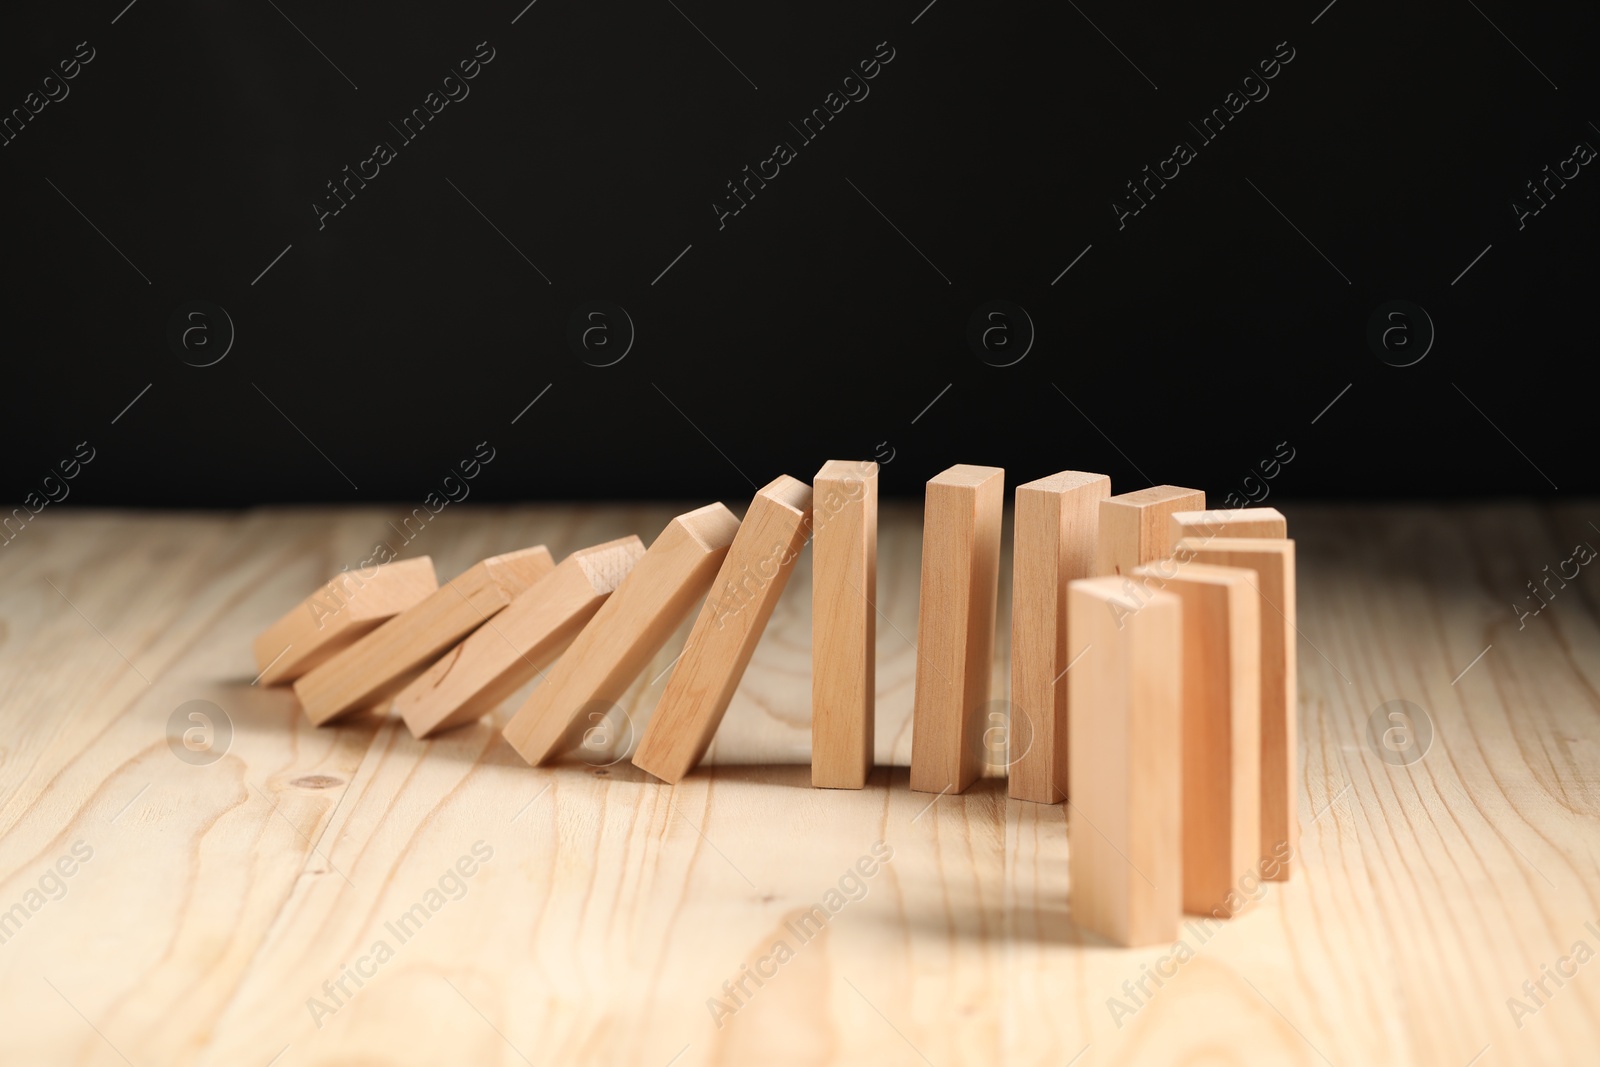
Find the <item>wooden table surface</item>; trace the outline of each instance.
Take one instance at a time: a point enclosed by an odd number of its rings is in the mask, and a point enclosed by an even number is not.
[[[388,717],[313,729],[286,690],[252,686],[251,638],[343,565],[358,565],[404,509],[280,510],[233,514],[45,512],[0,553],[0,910],[0,1064],[603,1064],[1056,1064],[1592,1064],[1600,1034],[1600,933],[1600,656],[1595,578],[1584,569],[1537,616],[1516,617],[1528,581],[1565,568],[1577,542],[1600,544],[1599,507],[1286,508],[1300,558],[1300,863],[1293,881],[1254,888],[1248,912],[1184,949],[1117,950],[1073,928],[1068,911],[1065,808],[1008,801],[999,777],[939,800],[907,789],[920,533],[916,509],[885,507],[880,545],[877,769],[863,792],[809,789],[810,553],[804,554],[704,766],[674,789],[644,776],[604,744],[550,769],[527,768],[497,733],[506,713],[424,744]],[[656,506],[447,509],[402,554],[431,554],[444,578],[486,555],[543,541],[556,554],[635,531],[648,542],[677,508]],[[1367,739],[1373,709],[1398,698],[1424,708],[1435,734],[1425,759],[1387,764]],[[681,631],[628,693],[634,728],[643,727],[684,635]],[[222,709],[206,752],[168,743],[194,724],[180,708],[198,699]],[[1004,562],[994,697],[1006,695],[1009,560]],[[814,905],[838,910],[807,940],[792,925]]]

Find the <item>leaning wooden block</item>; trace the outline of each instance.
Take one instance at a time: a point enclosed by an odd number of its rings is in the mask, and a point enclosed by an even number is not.
[[[401,689],[412,677],[554,568],[550,553],[543,545],[484,559],[299,679],[293,688],[309,720],[320,726],[358,709],[374,706]]]
[[[1173,541],[1170,517],[1174,512],[1205,509],[1205,496],[1203,491],[1168,485],[1161,485],[1138,491],[1113,496],[1101,502],[1097,551],[1096,574],[1101,575],[1118,575],[1130,573],[1137,566],[1164,558],[1170,554]]]
[[[512,600],[488,625],[479,628],[399,693],[394,705],[415,737],[422,738],[480,719],[557,659],[646,552],[641,540],[633,535],[573,552],[561,564]]]
[[[1186,912],[1230,918],[1242,897],[1238,889],[1243,879],[1256,877],[1260,859],[1261,752],[1260,695],[1261,608],[1253,571],[1168,559],[1133,571],[1136,598],[1160,589],[1176,595],[1182,603],[1182,810],[1181,819],[1183,907]]]
[[[1217,537],[1236,537],[1282,539],[1287,536],[1286,518],[1274,507],[1248,508],[1173,512],[1170,518],[1171,543],[1186,537],[1205,539]]]
[[[878,465],[872,461],[830,461],[814,477],[812,700],[812,785],[824,788],[863,788],[874,759],[877,514]]]
[[[927,482],[922,553],[910,782],[912,790],[940,793],[964,791],[982,773],[984,758],[982,707],[989,701],[997,597],[1004,470],[998,467],[955,465]]]
[[[709,596],[700,613],[631,762],[665,782],[676,783],[700,761],[720,723],[811,530],[813,488],[790,476],[780,476],[756,493],[727,552]]]
[[[1184,566],[1189,561],[1255,570],[1255,586],[1260,600],[1261,742],[1261,817],[1260,854],[1266,879],[1287,880],[1297,839],[1298,772],[1296,750],[1297,718],[1297,674],[1295,556],[1293,540],[1218,538],[1207,541],[1187,537],[1175,546],[1174,558]]]
[[[293,681],[402,611],[408,609],[439,588],[431,558],[424,556],[377,566],[369,576],[363,569],[342,572],[256,637],[253,647],[261,683],[268,685]]]
[[[1069,629],[1088,649],[1069,674],[1070,703],[1077,711],[1069,721],[1072,797],[1069,806],[1069,898],[1073,923],[1125,947],[1175,941],[1181,909],[1180,788],[1180,729],[1182,678],[1182,608],[1174,594],[1157,591],[1139,600],[1125,591],[1123,579],[1102,577],[1073,581],[1068,592]]]
[[[607,715],[642,669],[706,593],[739,528],[739,520],[719,502],[674,518],[527,699],[502,731],[507,740],[529,764],[540,764],[579,740],[589,715]]]
[[[1068,798],[1068,666],[1081,649],[1072,647],[1068,632],[1067,589],[1070,581],[1091,576],[1095,560],[1100,502],[1110,496],[1110,477],[1086,472],[1066,471],[1016,487],[1013,550],[1010,755],[1008,794],[1015,799],[1054,804]]]

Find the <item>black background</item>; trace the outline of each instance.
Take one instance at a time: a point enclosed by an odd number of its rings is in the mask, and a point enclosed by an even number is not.
[[[827,458],[879,458],[885,494],[919,494],[922,481],[953,462],[1003,465],[1012,484],[1068,467],[1109,472],[1116,492],[1162,481],[1205,488],[1218,504],[1287,441],[1295,457],[1268,487],[1272,497],[1543,496],[1595,490],[1589,365],[1599,167],[1588,166],[1520,230],[1511,202],[1580,141],[1600,146],[1594,88],[1595,7],[1473,2],[1193,5],[900,3],[736,4],[722,0],[344,5],[114,1],[10,10],[0,48],[0,107],[9,112],[84,40],[96,58],[0,152],[8,399],[0,498],[19,501],[83,440],[96,450],[67,504],[232,506],[271,501],[418,501],[485,440],[497,456],[472,485],[474,501],[606,497],[739,498],[781,472],[808,477]],[[1294,60],[1123,229],[1111,206],[1129,180],[1157,164],[1282,41]],[[966,342],[970,316],[995,298],[1026,307],[1038,336],[1020,363],[991,367]],[[1388,366],[1366,342],[1373,310],[1397,298],[1424,307],[1438,335],[1421,363]],[[574,309],[599,299],[625,307],[638,336],[621,363],[590,367],[567,342]],[[167,344],[168,320],[190,300],[225,307],[237,337],[221,363],[194,368]],[[408,145],[391,128],[486,40],[495,59]],[[790,130],[885,40],[895,56],[812,144]],[[797,158],[721,230],[712,204],[781,140],[798,144]],[[320,230],[313,203],[384,140],[398,157]]]

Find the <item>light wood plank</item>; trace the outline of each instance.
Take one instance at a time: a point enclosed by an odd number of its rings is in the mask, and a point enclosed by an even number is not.
[[[1174,542],[1170,516],[1176,512],[1205,509],[1205,495],[1203,491],[1168,485],[1158,485],[1143,490],[1115,495],[1101,501],[1095,573],[1099,575],[1122,575],[1130,573],[1135,567],[1169,556]]]
[[[1004,505],[1004,473],[1001,468],[957,464],[927,482],[924,513],[911,769],[911,785],[914,790],[938,793],[965,791],[983,771],[985,750],[983,706],[988,702],[993,665],[1002,509]]]
[[[814,510],[812,549],[812,785],[817,787],[863,789],[873,766],[876,714],[876,619],[878,523],[878,465],[871,461],[830,460],[813,478]]]
[[[573,552],[549,573],[518,595],[486,625],[479,628],[420,675],[395,697],[394,707],[415,737],[424,738],[480,719],[550,665],[567,648],[646,551],[638,536],[631,535]]]
[[[1015,498],[1012,604],[1008,796],[1037,803],[1056,804],[1069,797],[1069,687],[1065,676],[1077,652],[1068,634],[1067,589],[1069,582],[1092,575],[1096,557],[1100,502],[1110,496],[1110,477],[1086,472],[1066,471],[1016,487]]]
[[[813,487],[789,476],[781,476],[756,492],[727,553],[706,601],[634,755],[634,765],[667,782],[676,783],[703,758],[811,531]]]

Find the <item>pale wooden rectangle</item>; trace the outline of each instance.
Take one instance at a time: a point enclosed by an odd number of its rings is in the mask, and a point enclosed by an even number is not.
[[[422,738],[478,720],[557,660],[646,551],[637,536],[633,535],[575,551],[550,572],[512,600],[488,625],[479,628],[396,695],[394,706],[415,737]]]
[[[1285,516],[1274,507],[1181,511],[1172,513],[1170,530],[1172,543],[1186,537],[1205,539],[1220,537],[1236,537],[1278,539],[1287,538],[1287,524]]]
[[[1180,798],[1181,794],[1180,736],[1182,669],[1182,608],[1175,595],[1157,591],[1140,601],[1129,597],[1120,578],[1100,577],[1070,582],[1068,596],[1069,628],[1089,649],[1068,674],[1071,702],[1078,712],[1070,718],[1072,799],[1068,809],[1070,912],[1073,923],[1126,947],[1175,941],[1181,910]]]
[[[910,786],[914,790],[938,793],[964,791],[982,773],[984,762],[983,707],[989,702],[997,603],[1001,520],[1004,501],[1004,469],[963,464],[951,467],[927,482],[921,567]]]
[[[529,764],[539,765],[577,742],[589,715],[609,715],[633,680],[707,592],[741,523],[725,506],[717,502],[673,518],[628,575],[502,730],[507,740]]]
[[[1161,485],[1133,492],[1112,496],[1101,502],[1096,567],[1096,575],[1120,575],[1129,573],[1137,566],[1164,558],[1170,554],[1173,541],[1170,514],[1180,511],[1202,510],[1206,507],[1204,491],[1168,485]]]
[[[1073,647],[1068,633],[1067,590],[1070,581],[1091,576],[1095,564],[1100,502],[1110,496],[1111,482],[1106,475],[1075,471],[1065,471],[1016,487],[1014,517],[1008,795],[1015,799],[1052,804],[1069,798],[1069,716],[1067,668],[1080,649]]]
[[[257,636],[253,648],[261,684],[269,685],[294,681],[389,619],[417,603],[439,587],[431,558],[423,556],[376,566],[372,575],[364,575],[361,568],[339,574]]]
[[[1183,905],[1185,912],[1229,919],[1243,906],[1260,874],[1261,747],[1260,696],[1261,608],[1253,571],[1169,559],[1135,569],[1133,580],[1140,593],[1159,589],[1176,595],[1182,603],[1182,813],[1181,818]]]
[[[513,598],[555,568],[549,551],[542,545],[484,559],[299,679],[293,688],[309,720],[321,726],[356,710],[374,706],[398,691],[418,672],[508,604]]]
[[[632,759],[634,765],[667,782],[677,783],[703,758],[810,533],[813,494],[810,485],[783,474],[755,493],[664,691]]]
[[[1207,541],[1185,538],[1175,546],[1174,559],[1184,566],[1188,561],[1247,569],[1256,572],[1255,585],[1260,598],[1261,642],[1261,856],[1268,880],[1286,880],[1298,860],[1297,800],[1298,796],[1297,735],[1298,700],[1295,559],[1294,540],[1218,538]]]
[[[812,673],[812,785],[824,788],[863,788],[873,766],[875,729],[878,465],[871,461],[832,460],[825,464],[813,479],[814,507],[812,550],[813,586]]]

